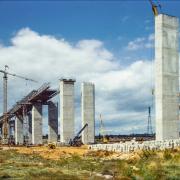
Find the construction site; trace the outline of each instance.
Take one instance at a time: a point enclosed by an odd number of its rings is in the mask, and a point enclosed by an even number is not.
[[[153,133],[151,121],[151,107],[148,107],[148,118],[147,133],[136,136],[135,135],[109,136],[105,133],[103,119],[101,113],[99,119],[95,120],[96,109],[95,105],[96,95],[94,82],[81,82],[81,113],[81,127],[76,133],[75,128],[75,97],[74,88],[78,79],[60,78],[56,89],[52,88],[49,83],[45,83],[36,89],[33,89],[29,92],[10,108],[8,108],[8,80],[11,76],[34,83],[38,83],[36,80],[9,72],[7,64],[0,72],[3,80],[3,95],[2,100],[3,112],[0,118],[0,179],[6,178],[11,179],[17,178],[24,179],[28,178],[33,179],[136,179],[179,179],[180,175],[180,158],[179,113],[179,27],[179,20],[177,17],[161,13],[158,5],[150,0],[155,23],[155,44],[154,48],[155,52],[155,70],[154,78],[155,86],[154,90],[155,108],[155,132]],[[43,134],[43,106],[48,106],[48,133],[46,137]],[[53,101],[54,97],[60,99],[59,104]],[[96,121],[100,121],[99,127],[95,127]],[[95,133],[97,128],[99,128],[99,136]]]

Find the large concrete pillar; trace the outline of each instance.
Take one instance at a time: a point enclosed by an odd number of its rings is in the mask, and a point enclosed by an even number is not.
[[[32,114],[30,111],[28,114],[28,137],[29,135],[28,143],[31,144],[32,144]]]
[[[21,116],[17,116],[15,119],[15,144],[23,144],[24,140],[23,129],[23,117]]]
[[[2,139],[2,124],[0,124],[0,136]]]
[[[9,132],[9,122],[7,122],[6,127],[5,129],[5,123],[2,124],[2,143],[4,144],[8,144]],[[7,136],[5,139],[4,134],[4,129],[8,130],[7,131],[6,134],[7,132]]]
[[[9,121],[9,135],[11,138],[14,137],[15,127],[15,121],[11,121],[13,120]]]
[[[179,137],[178,126],[179,112],[178,103],[179,81],[179,68],[178,45],[178,18],[162,14],[155,17],[155,99],[156,121],[156,140],[175,139]]]
[[[82,127],[87,123],[88,125],[82,133],[82,141],[84,144],[93,143],[94,143],[95,133],[95,88],[94,84],[90,83],[82,83],[81,88],[81,92],[82,92],[81,96],[81,100],[82,122]]]
[[[42,141],[42,104],[38,103],[36,104],[34,104],[32,110],[32,144],[40,144],[44,143]]]
[[[74,136],[74,84],[75,80],[69,79],[70,80],[65,79],[61,79],[60,82],[60,141],[64,143],[69,143],[70,139],[72,139]]]
[[[56,103],[54,103],[50,101],[48,105],[48,142],[57,142],[58,136],[58,104]]]

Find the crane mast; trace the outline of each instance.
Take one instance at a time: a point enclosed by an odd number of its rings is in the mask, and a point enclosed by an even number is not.
[[[0,71],[1,72],[5,73],[4,74],[3,79],[3,115],[4,113],[3,128],[2,126],[3,132],[2,130],[3,134],[3,140],[7,142],[3,142],[6,144],[7,144],[8,130],[8,125],[7,110],[7,81],[8,79],[7,74],[7,70],[8,66],[6,65],[5,64],[5,68],[4,72],[2,71]]]
[[[8,79],[8,75],[23,79],[29,81],[36,82],[38,81],[21,76],[7,72],[7,69],[10,68],[6,65],[5,64],[5,68],[4,70],[0,70],[0,73],[3,73],[3,116],[4,116],[2,129],[3,137],[3,142],[4,144],[8,144],[8,133],[9,135],[8,128],[8,122],[7,107],[8,98],[7,95],[8,89],[7,85]]]
[[[8,74],[4,73],[3,80],[3,94],[4,98],[3,103],[3,113],[6,113],[7,111],[7,92],[6,94],[7,90],[7,78],[8,80],[7,75]]]
[[[106,137],[104,127],[102,116],[102,114],[100,114],[100,128],[99,133],[100,131],[100,136],[102,136],[102,141],[103,143],[107,143],[108,141],[108,139]]]

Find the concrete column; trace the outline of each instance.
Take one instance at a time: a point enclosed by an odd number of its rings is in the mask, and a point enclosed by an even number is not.
[[[69,143],[70,139],[72,139],[74,136],[74,84],[75,80],[69,79],[70,80],[65,79],[61,79],[60,82],[60,141],[64,143]]]
[[[15,119],[15,144],[23,144],[24,140],[23,131],[23,117],[21,116],[17,116]]]
[[[57,142],[58,136],[58,104],[56,103],[54,103],[50,101],[48,105],[48,142]]]
[[[8,144],[9,132],[9,124],[8,122],[6,128],[7,130],[7,139],[4,138],[4,133],[5,123],[3,123],[2,128],[2,143],[4,144]]]
[[[32,144],[32,113],[29,113],[28,116],[28,134],[29,138],[28,143],[31,144]]]
[[[34,105],[33,104],[32,113],[32,144],[40,144],[44,143],[42,141],[42,104],[38,103]]]
[[[0,127],[0,136],[2,139],[3,135],[3,127],[1,122]]]
[[[156,127],[156,140],[160,141],[168,139],[176,139],[179,137],[178,128],[179,111],[178,104],[179,80],[179,68],[178,45],[178,18],[162,14],[155,17],[155,93]]]
[[[11,138],[14,137],[15,127],[15,121],[9,121],[9,135]]]
[[[88,125],[82,133],[82,142],[85,144],[94,143],[95,133],[95,88],[94,84],[90,83],[82,83],[81,89],[82,95],[81,100],[82,122],[82,127],[87,123]]]

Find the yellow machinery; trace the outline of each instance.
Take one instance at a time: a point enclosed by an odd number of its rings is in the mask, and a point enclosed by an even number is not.
[[[159,13],[158,7],[162,8],[161,7],[161,5],[159,3],[158,6],[151,0],[149,0],[150,3],[152,7],[152,9],[154,16],[157,16]]]
[[[99,133],[100,131],[100,138],[102,135],[102,139],[99,140],[102,141],[104,143],[108,143],[109,141],[105,134],[104,126],[102,118],[102,116],[100,113],[100,128]]]

